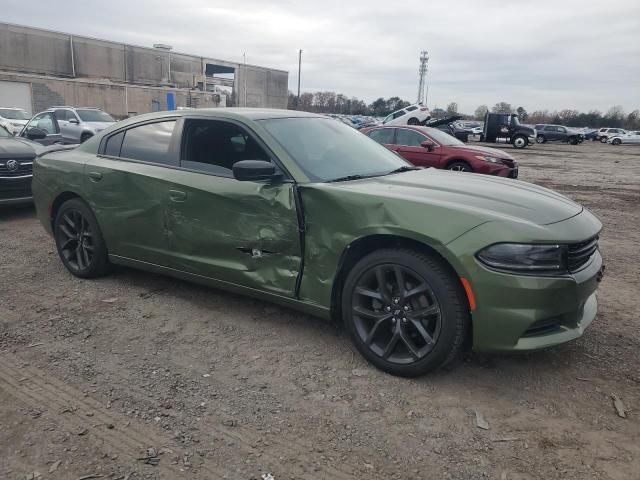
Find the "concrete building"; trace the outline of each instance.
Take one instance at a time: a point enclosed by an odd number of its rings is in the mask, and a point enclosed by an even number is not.
[[[180,107],[223,107],[228,104],[225,96],[229,96],[229,105],[253,107],[287,108],[288,72],[274,69],[173,52],[167,46],[157,45],[153,49],[29,27],[0,23],[0,106],[21,107],[34,114],[51,106],[64,105],[98,107],[119,118],[147,112],[172,109]]]

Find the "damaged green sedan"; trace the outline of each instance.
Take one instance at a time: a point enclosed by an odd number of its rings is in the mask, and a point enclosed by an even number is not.
[[[39,219],[54,238],[63,264],[76,277],[91,278],[107,273],[111,264],[127,265],[269,300],[329,319],[342,320],[357,348],[371,363],[388,372],[404,376],[417,376],[453,360],[466,345],[482,351],[522,351],[549,347],[579,337],[596,316],[596,289],[604,268],[597,241],[602,224],[586,209],[557,193],[531,184],[486,176],[416,168],[366,136],[328,117],[282,110],[218,109],[145,114],[119,123],[71,151],[47,153],[34,163],[33,193]]]

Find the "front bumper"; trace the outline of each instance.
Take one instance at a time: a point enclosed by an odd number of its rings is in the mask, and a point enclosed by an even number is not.
[[[584,266],[577,272],[555,276],[541,276],[504,273],[489,269],[475,258],[475,253],[488,244],[494,243],[503,233],[499,225],[490,222],[472,230],[447,246],[451,252],[463,262],[455,269],[469,281],[475,296],[477,307],[472,313],[473,347],[475,351],[498,352],[528,351],[554,346],[580,337],[595,318],[597,309],[596,291],[603,274],[603,261],[599,251],[595,252]],[[577,243],[598,234],[601,223],[587,211],[552,225],[534,227],[528,240],[520,239],[514,240],[520,242]],[[533,236],[537,230],[541,236]]]

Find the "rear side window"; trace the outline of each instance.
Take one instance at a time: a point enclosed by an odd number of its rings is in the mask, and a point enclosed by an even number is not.
[[[407,113],[408,112],[412,111],[417,110],[418,107],[416,106],[410,106],[406,108]]]
[[[121,132],[108,138],[105,148],[104,153],[106,155],[119,157],[120,155],[122,145],[124,138],[124,132]]]
[[[369,137],[381,144],[393,144],[393,128],[384,128],[382,129],[373,130],[369,133]]]
[[[120,153],[120,157],[155,163],[166,164],[173,164],[169,150],[176,121],[167,121],[148,124],[126,130],[121,146]]]
[[[421,142],[427,139],[422,135],[414,130],[404,129],[397,129],[397,137],[396,144],[399,145],[415,147],[420,147]]]

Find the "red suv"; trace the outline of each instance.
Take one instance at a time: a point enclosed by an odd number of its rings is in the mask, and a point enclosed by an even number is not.
[[[407,125],[394,127],[377,127],[361,130],[364,134],[391,150],[396,152],[416,166],[431,167],[456,171],[472,172],[512,178],[518,178],[518,165],[514,158],[504,151],[492,148],[468,145],[448,134],[434,128]]]

